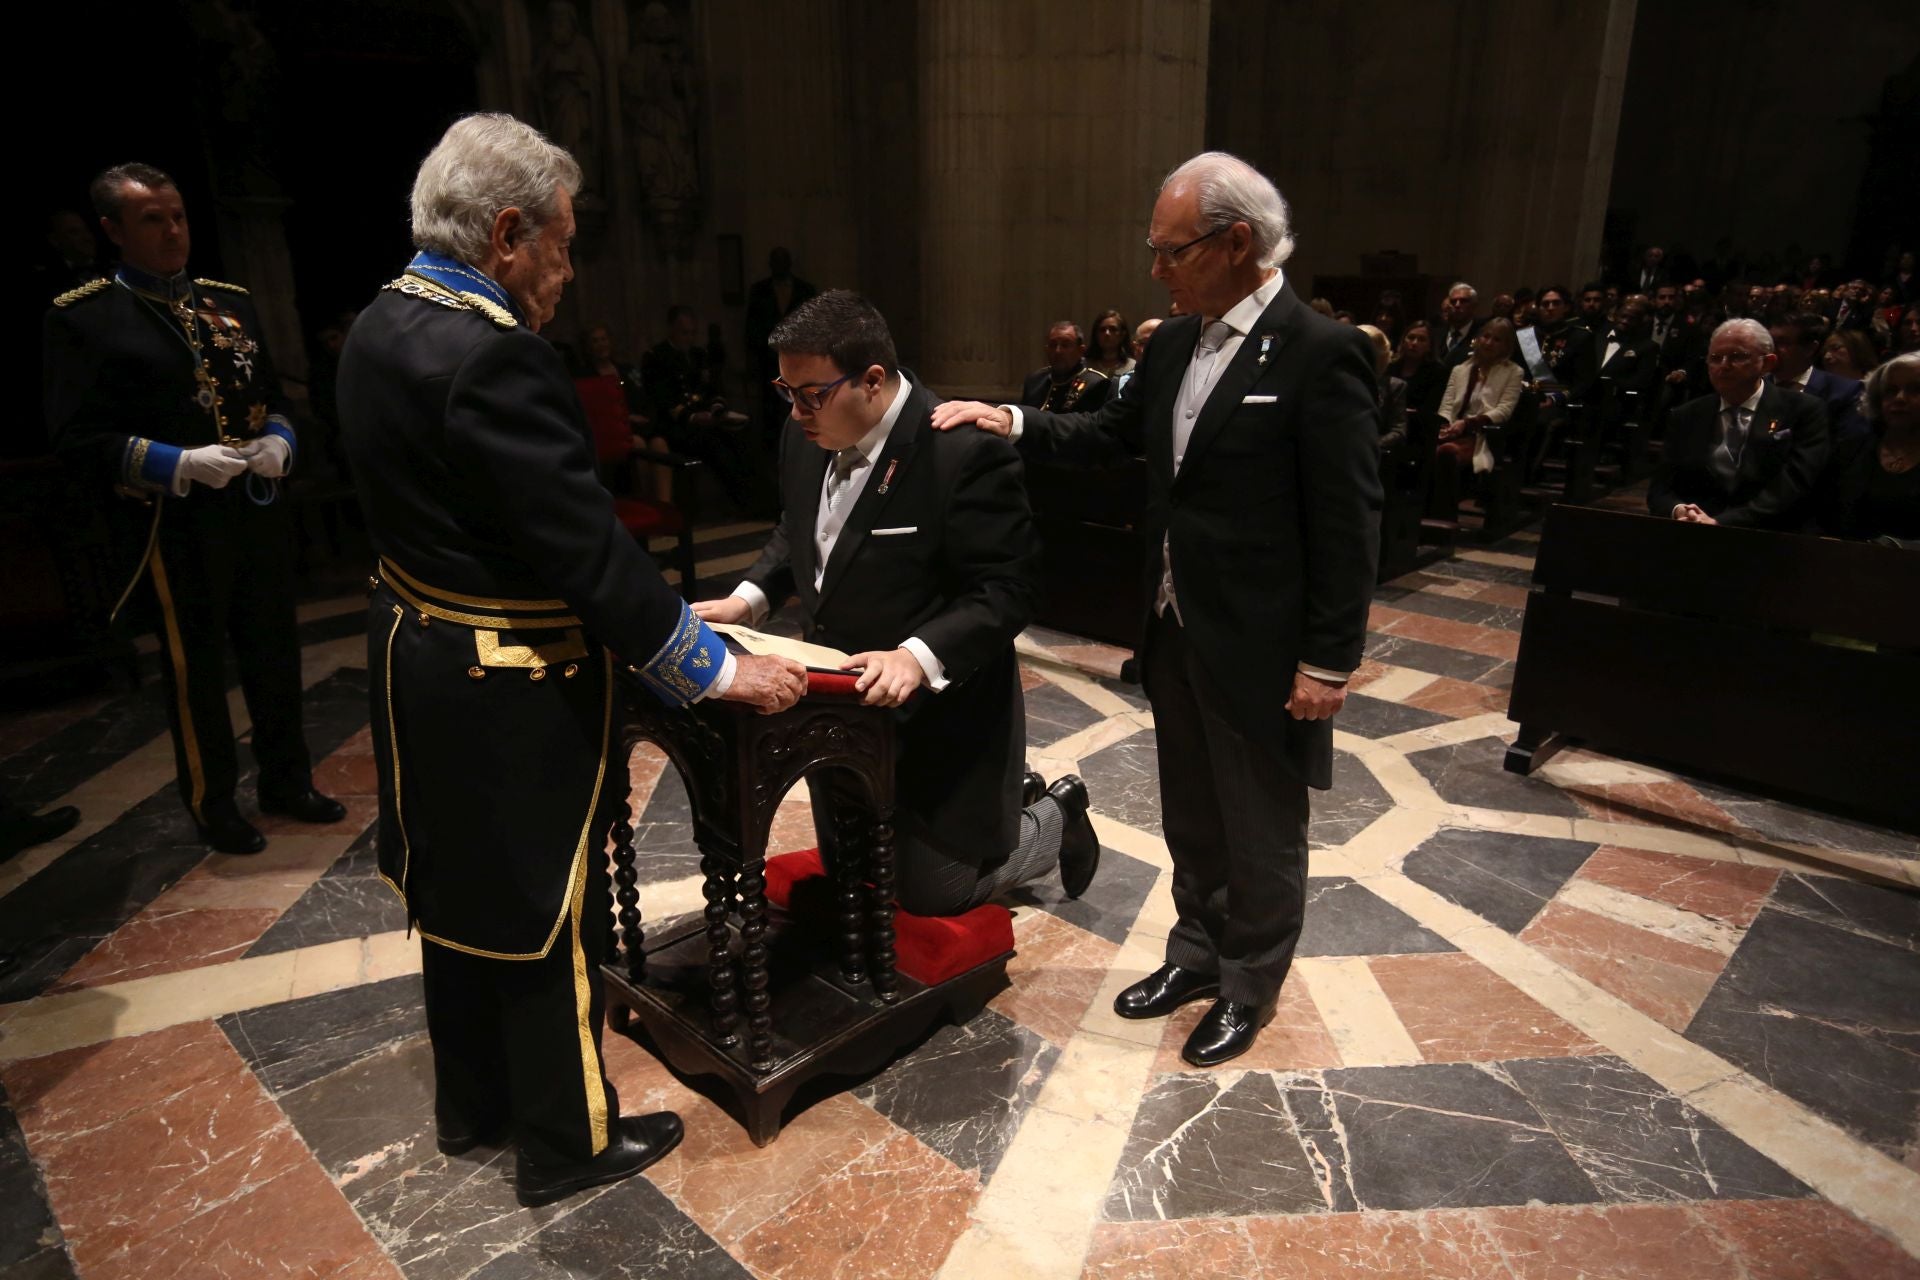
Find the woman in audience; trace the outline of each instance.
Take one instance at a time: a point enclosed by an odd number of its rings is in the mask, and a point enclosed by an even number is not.
[[[1448,370],[1434,357],[1432,325],[1427,321],[1417,319],[1409,324],[1401,335],[1398,349],[1391,363],[1390,372],[1407,384],[1406,401],[1410,431],[1415,438],[1433,439],[1429,428],[1445,389]]]
[[[1920,303],[1907,308],[1893,329],[1891,338],[1892,354],[1899,355],[1920,351]]]
[[[628,408],[628,420],[637,442],[656,452],[665,453],[669,447],[665,438],[651,433],[649,420],[646,414],[639,370],[632,362],[622,360],[616,355],[609,327],[598,323],[588,329],[584,337],[584,354],[579,363],[581,377],[612,377],[620,382]],[[654,495],[659,502],[670,502],[672,498],[672,472],[669,466],[656,464],[649,467]]]
[[[1438,409],[1443,425],[1439,433],[1436,455],[1463,467],[1471,466],[1482,433],[1499,428],[1511,419],[1521,395],[1522,371],[1513,361],[1515,339],[1513,323],[1498,317],[1490,320],[1473,339],[1473,356],[1452,370]]]
[[[1920,550],[1920,352],[1910,352],[1891,359],[1868,374],[1863,395],[1864,411],[1872,429],[1869,434],[1841,439],[1830,464],[1830,503],[1821,523],[1825,532],[1837,536],[1885,542]]]
[[[1358,330],[1369,338],[1375,350],[1376,377],[1378,382],[1377,399],[1380,409],[1378,446],[1382,454],[1400,448],[1407,440],[1407,384],[1400,378],[1389,373],[1391,345],[1384,331],[1373,324],[1359,325]]]
[[[1862,329],[1850,329],[1832,332],[1822,347],[1820,368],[1836,376],[1862,381],[1878,361],[1873,342]]]
[[[1132,371],[1136,364],[1130,352],[1130,341],[1134,331],[1124,316],[1116,309],[1107,309],[1098,316],[1091,327],[1091,349],[1086,358],[1088,365],[1112,378]]]

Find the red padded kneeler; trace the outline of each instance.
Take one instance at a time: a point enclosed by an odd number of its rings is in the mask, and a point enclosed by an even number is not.
[[[1009,910],[997,904],[988,903],[953,917],[918,916],[896,908],[895,921],[897,966],[899,971],[929,987],[939,984],[996,959],[1015,948]],[[826,874],[818,849],[809,849],[770,857],[764,866],[768,900],[783,908],[788,906],[796,883]]]

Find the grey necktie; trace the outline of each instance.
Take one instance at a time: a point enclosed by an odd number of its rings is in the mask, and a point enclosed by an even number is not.
[[[837,451],[833,460],[831,477],[828,484],[827,505],[829,511],[835,511],[852,475],[865,459],[856,445]]]
[[[1712,456],[1714,471],[1730,488],[1738,476],[1739,463],[1746,433],[1742,409],[1729,405],[1722,412],[1723,426],[1722,437]]]
[[[1224,344],[1235,332],[1223,319],[1208,323],[1199,340],[1176,413],[1173,436],[1174,465],[1177,474],[1199,413],[1210,395],[1219,354]]]

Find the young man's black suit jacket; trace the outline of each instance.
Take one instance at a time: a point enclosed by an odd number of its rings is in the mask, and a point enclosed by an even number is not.
[[[1648,507],[1651,514],[1668,518],[1677,504],[1694,503],[1723,525],[1783,530],[1800,530],[1811,516],[1810,501],[1829,456],[1830,445],[1826,413],[1817,398],[1767,385],[1752,415],[1733,487],[1730,491],[1710,469],[1710,456],[1720,438],[1720,399],[1716,393],[1697,398],[1674,409],[1669,415],[1664,446],[1664,461],[1649,488]]]
[[[1632,391],[1649,398],[1659,385],[1661,358],[1660,346],[1649,337],[1635,341],[1624,341],[1600,369],[1600,376],[1613,380],[1621,391]],[[1648,412],[1643,399],[1642,413]],[[1602,341],[1600,347],[1603,352],[1606,344]]]
[[[939,693],[923,690],[899,711],[896,778],[901,830],[975,867],[1003,857],[1018,845],[1021,783],[1025,767],[1024,705],[1013,642],[1033,617],[1037,590],[1037,548],[1018,455],[1005,441],[981,431],[933,432],[928,422],[937,398],[915,383],[838,536],[817,591],[815,524],[830,452],[806,440],[799,423],[789,420],[781,439],[782,519],[747,578],[776,607],[797,593],[807,640],[849,652],[892,650],[912,636],[924,642],[941,662],[950,685]]]
[[[1163,535],[1169,542],[1176,598],[1188,643],[1214,678],[1212,701],[1241,733],[1271,749],[1303,783],[1323,789],[1331,785],[1332,721],[1297,721],[1285,710],[1297,664],[1348,672],[1360,663],[1376,569],[1382,492],[1378,474],[1378,416],[1372,347],[1356,329],[1319,316],[1284,285],[1241,344],[1198,415],[1177,477],[1173,465],[1173,429],[1178,397],[1202,329],[1199,317],[1167,319],[1147,348],[1126,394],[1092,414],[1051,415],[1024,409],[1021,448],[1034,456],[1086,462],[1144,454],[1148,464],[1148,504],[1141,530],[1150,552],[1142,568],[1142,588],[1151,604],[1161,579]]]

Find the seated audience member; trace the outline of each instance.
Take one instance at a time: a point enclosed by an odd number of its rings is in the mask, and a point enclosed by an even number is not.
[[[1890,282],[1895,289],[1897,296],[1903,304],[1910,306],[1920,302],[1920,275],[1916,275],[1916,257],[1913,250],[1909,249],[1899,253],[1893,278]]]
[[[1651,308],[1645,298],[1634,294],[1621,303],[1615,325],[1607,334],[1601,357],[1600,376],[1612,379],[1621,392],[1633,391],[1642,397],[1643,406],[1660,382],[1660,350],[1651,337]]]
[[[1878,362],[1877,352],[1870,338],[1861,330],[1836,330],[1828,335],[1822,347],[1820,367],[1835,377],[1862,381]]]
[[[1376,398],[1380,407],[1379,436],[1378,446],[1382,453],[1400,448],[1407,440],[1407,385],[1401,378],[1390,375],[1391,344],[1384,331],[1373,325],[1359,325],[1359,331],[1368,337],[1375,350]]]
[[[1524,373],[1513,360],[1515,347],[1514,330],[1510,322],[1497,316],[1489,320],[1475,337],[1472,358],[1452,370],[1438,409],[1443,424],[1438,434],[1437,456],[1463,467],[1471,465],[1482,432],[1498,429],[1511,419],[1519,401]]]
[[[1088,365],[1109,377],[1114,378],[1131,371],[1136,361],[1129,348],[1132,330],[1126,319],[1118,310],[1110,309],[1101,313],[1092,326],[1092,350],[1087,359]]]
[[[1103,404],[1110,390],[1110,378],[1097,369],[1090,368],[1085,358],[1087,348],[1084,334],[1074,322],[1062,320],[1050,325],[1046,339],[1047,365],[1026,377],[1019,404],[1055,412],[1093,411]]]
[[[1634,291],[1643,294],[1649,294],[1668,278],[1663,247],[1649,244],[1644,250],[1630,284]]]
[[[1854,279],[1840,286],[1835,293],[1836,303],[1833,315],[1833,326],[1836,331],[1871,328],[1875,309],[1872,303],[1873,295],[1871,286],[1863,279]]]
[[[1815,356],[1826,336],[1827,326],[1823,318],[1811,313],[1792,314],[1768,326],[1777,359],[1770,380],[1777,386],[1819,398],[1826,411],[1830,433],[1836,444],[1845,438],[1866,433],[1867,427],[1857,408],[1862,383],[1815,367]]]
[[[610,330],[605,324],[595,324],[584,335],[583,377],[613,377],[620,382],[628,408],[628,420],[637,442],[654,451],[664,453],[670,451],[667,439],[651,432],[638,366],[616,356]],[[649,466],[654,497],[661,502],[671,502],[673,498],[673,476],[671,468],[663,464]]]
[[[1495,295],[1491,301],[1489,318],[1502,318],[1511,321],[1516,307],[1516,299],[1514,294],[1504,292]]]
[[[1894,287],[1888,284],[1879,290],[1873,307],[1871,323],[1876,326],[1884,325],[1889,328],[1897,322],[1904,308]]]
[[[1550,286],[1540,291],[1537,299],[1538,319],[1534,327],[1542,356],[1551,375],[1548,388],[1562,390],[1570,401],[1585,403],[1591,399],[1599,374],[1599,362],[1594,335],[1572,321],[1570,296],[1563,286]]]
[[[1604,338],[1611,327],[1609,314],[1613,304],[1609,302],[1607,286],[1599,281],[1590,281],[1582,287],[1578,300],[1578,313],[1571,322],[1587,330],[1598,340]]]
[[[1123,395],[1134,377],[1138,361],[1143,358],[1148,341],[1161,323],[1161,319],[1156,317],[1145,320],[1135,329],[1128,346],[1130,358],[1127,370],[1115,377],[1107,398],[1116,399]]]
[[[1472,340],[1486,321],[1475,317],[1477,294],[1473,286],[1465,282],[1457,282],[1450,288],[1442,305],[1440,322],[1433,341],[1433,354],[1443,367],[1449,369],[1465,362],[1472,354]]]
[[[1651,514],[1690,522],[1793,531],[1805,527],[1815,486],[1831,452],[1824,408],[1817,399],[1775,388],[1765,378],[1774,366],[1773,342],[1766,328],[1756,320],[1744,318],[1724,322],[1712,333],[1706,365],[1713,393],[1687,402],[1669,413],[1662,464],[1650,486],[1647,501]]]
[[[1526,288],[1515,289],[1511,299],[1511,303],[1508,314],[1516,330],[1533,327],[1538,321],[1538,308],[1536,295],[1533,290]],[[1499,299],[1496,299],[1495,315],[1501,314],[1498,305]]]
[[[1410,432],[1432,438],[1426,427],[1436,412],[1447,381],[1448,369],[1434,357],[1432,326],[1425,320],[1414,320],[1404,331],[1390,367],[1391,373],[1407,384],[1406,400]]]
[[[1831,499],[1821,521],[1823,531],[1836,536],[1873,540],[1892,540],[1920,550],[1920,352],[1894,357],[1870,373],[1865,383],[1864,400],[1868,430],[1836,445],[1827,488]]]
[[[720,366],[706,347],[698,345],[699,326],[693,307],[675,304],[668,311],[669,336],[650,350],[642,360],[641,381],[652,437],[663,440],[673,451],[704,461],[736,507],[747,514],[763,510],[765,504],[756,498],[752,464],[738,430],[747,422],[745,415],[730,411],[719,393]]]
[[[1604,287],[1603,293],[1604,301],[1604,314],[1610,323],[1612,315],[1613,315],[1622,299],[1622,291],[1618,285],[1609,284]]]
[[[1891,354],[1906,354],[1920,349],[1920,305],[1909,306],[1892,329],[1891,340]]]
[[[1649,335],[1663,353],[1670,339],[1676,337],[1685,328],[1685,317],[1680,286],[1670,283],[1660,285],[1653,295],[1653,308],[1649,324]]]

